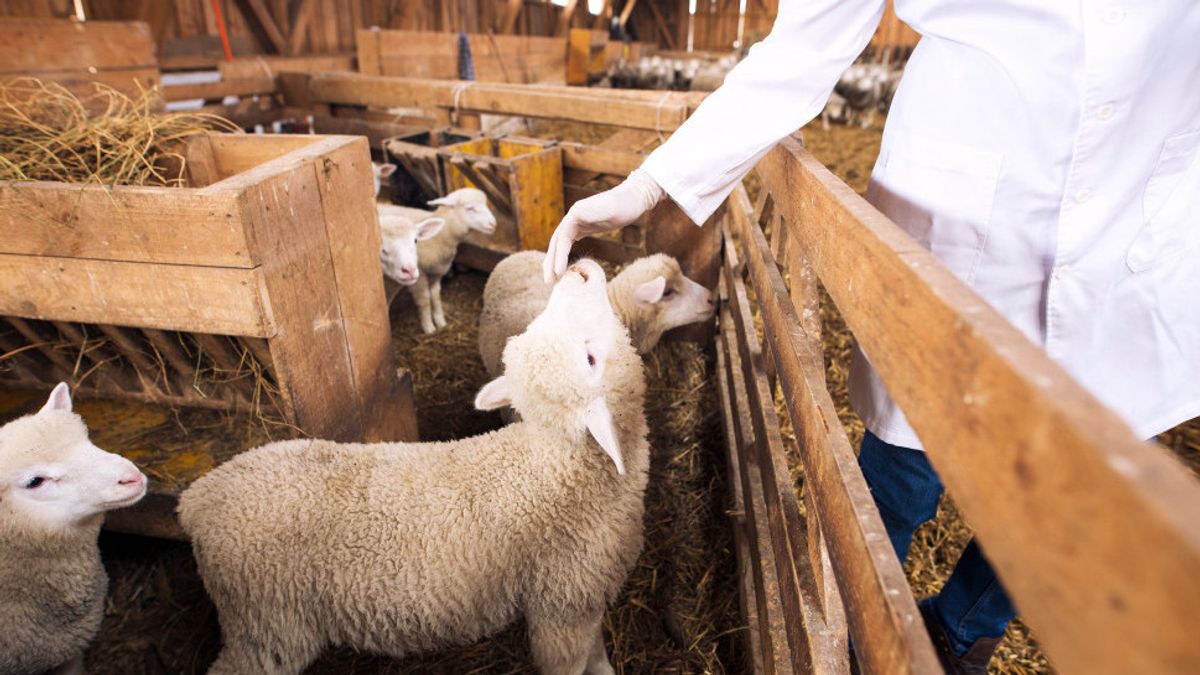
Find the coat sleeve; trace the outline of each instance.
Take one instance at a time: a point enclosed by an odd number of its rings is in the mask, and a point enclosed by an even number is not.
[[[865,48],[882,16],[885,0],[781,0],[773,30],[763,41],[753,46],[745,59],[730,71],[724,82],[668,140],[647,158],[640,169],[649,174],[695,223],[702,224],[771,147],[820,113],[840,75]]]

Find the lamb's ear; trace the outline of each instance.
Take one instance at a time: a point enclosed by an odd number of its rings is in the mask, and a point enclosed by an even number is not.
[[[625,475],[625,469],[621,452],[613,424],[611,413],[604,398],[600,397],[592,400],[586,411],[586,426],[593,437],[613,462],[619,475]]]
[[[474,402],[476,409],[483,411],[493,410],[511,405],[511,396],[509,386],[505,377],[501,376],[483,386],[478,393]]]
[[[395,164],[388,163],[377,165],[378,174],[381,178],[385,178],[393,174],[397,168]]]
[[[660,275],[651,280],[640,285],[634,290],[634,299],[638,302],[648,304],[653,304],[659,302],[662,298],[666,285],[666,281],[664,277]]]
[[[438,217],[431,217],[418,222],[416,226],[416,239],[419,241],[427,240],[435,236],[442,231],[445,224],[445,219]]]
[[[458,196],[454,193],[428,201],[427,204],[431,206],[438,206],[442,205],[451,206],[457,206],[459,202]]]
[[[47,401],[39,411],[41,413],[52,411],[72,411],[72,402],[70,397],[69,386],[64,382],[59,382],[52,391]]]

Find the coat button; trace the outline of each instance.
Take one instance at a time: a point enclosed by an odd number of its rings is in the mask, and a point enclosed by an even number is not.
[[[1102,121],[1108,120],[1112,118],[1115,112],[1115,106],[1109,102],[1099,107],[1096,112],[1096,118]]]
[[[1126,18],[1126,11],[1120,7],[1115,6],[1107,9],[1103,15],[1104,21],[1110,24],[1119,24]]]

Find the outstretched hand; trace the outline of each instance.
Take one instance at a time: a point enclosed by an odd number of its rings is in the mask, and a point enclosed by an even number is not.
[[[632,223],[662,200],[663,189],[647,174],[637,169],[623,182],[611,189],[576,202],[569,210],[553,234],[544,261],[544,278],[547,284],[552,283],[565,272],[573,243],[584,237],[621,228]]]

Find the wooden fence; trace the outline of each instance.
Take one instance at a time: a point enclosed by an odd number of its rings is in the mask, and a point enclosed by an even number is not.
[[[944,482],[1056,667],[1067,673],[1193,673],[1200,662],[1200,644],[1194,634],[1200,599],[1200,488],[1187,469],[1161,448],[1138,440],[1131,430],[899,228],[839,181],[793,140],[782,143],[757,166],[763,189],[754,207],[741,187],[731,197],[722,223],[724,246],[718,350],[721,388],[735,489],[733,511],[741,515],[737,540],[755,673],[846,672],[846,641],[850,635],[864,673],[940,673],[916,606],[825,384],[816,289],[819,279],[919,435]],[[803,506],[797,501],[789,475],[774,404],[778,391],[796,431],[805,477]]]

